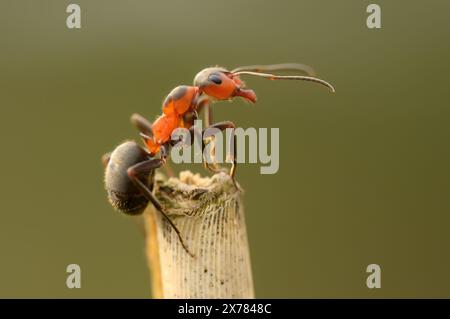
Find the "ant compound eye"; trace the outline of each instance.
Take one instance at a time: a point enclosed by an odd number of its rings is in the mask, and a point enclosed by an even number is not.
[[[221,77],[219,75],[215,74],[211,74],[210,76],[209,74],[208,80],[209,80],[215,83],[216,84],[220,85],[222,82]]]

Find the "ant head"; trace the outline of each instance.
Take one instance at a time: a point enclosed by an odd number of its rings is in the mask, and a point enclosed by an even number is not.
[[[194,85],[199,88],[200,92],[203,92],[207,95],[218,100],[225,100],[230,99],[236,96],[240,96],[253,103],[256,102],[256,96],[253,90],[243,89],[244,83],[240,80],[239,76],[223,68],[217,67],[211,67],[202,70],[194,77]]]
[[[300,64],[292,63],[260,66],[259,65],[240,67],[230,71],[220,67],[212,67],[204,69],[197,74],[194,80],[194,84],[200,91],[213,98],[220,100],[230,99],[236,96],[240,96],[251,102],[256,102],[256,96],[253,90],[243,88],[244,84],[240,78],[242,76],[252,76],[259,77],[271,80],[297,80],[314,82],[322,85],[328,88],[331,92],[335,92],[334,87],[329,83],[319,78],[312,76],[314,73],[310,67]],[[276,75],[260,71],[279,71],[281,70],[292,70],[301,71],[309,75]]]

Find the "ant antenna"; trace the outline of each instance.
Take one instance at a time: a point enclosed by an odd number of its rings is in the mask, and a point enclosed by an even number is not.
[[[334,93],[335,91],[334,87],[329,83],[321,79],[314,77],[309,76],[289,75],[276,75],[264,73],[248,71],[239,71],[237,72],[233,72],[232,74],[236,76],[245,75],[249,75],[262,77],[271,80],[299,80],[315,82],[323,85],[327,87]]]
[[[261,72],[284,71],[300,71],[304,73],[309,76],[316,76],[315,70],[311,67],[307,65],[298,63],[280,63],[282,64],[260,65],[254,65],[244,66],[238,67],[231,71],[232,73],[244,71]]]

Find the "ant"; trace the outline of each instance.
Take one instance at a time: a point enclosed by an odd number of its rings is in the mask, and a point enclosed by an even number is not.
[[[199,72],[195,77],[193,86],[182,85],[177,87],[170,92],[163,103],[162,109],[163,113],[152,124],[143,117],[137,114],[132,115],[131,122],[138,128],[146,146],[146,150],[133,141],[128,141],[121,144],[111,153],[103,155],[102,160],[105,166],[105,185],[110,203],[118,210],[128,215],[138,215],[142,213],[149,202],[161,213],[176,233],[184,250],[190,255],[194,256],[189,250],[184,241],[181,233],[165,212],[162,206],[153,194],[155,169],[159,168],[165,164],[171,147],[181,141],[171,139],[172,132],[178,128],[185,128],[189,129],[190,134],[194,134],[194,121],[198,118],[198,114],[204,107],[207,127],[202,133],[209,128],[215,128],[223,131],[229,127],[232,131],[232,136],[235,150],[236,139],[234,133],[236,127],[233,122],[225,121],[210,125],[212,121],[209,106],[211,100],[229,100],[235,97],[241,97],[252,103],[256,103],[256,95],[253,90],[245,88],[245,84],[239,77],[243,75],[257,76],[272,80],[282,79],[311,81],[324,85],[334,92],[334,87],[327,82],[312,76],[313,71],[310,67],[300,64],[283,64],[239,67],[231,71],[220,67],[210,67]],[[304,72],[309,75],[275,75],[262,72],[279,71],[282,70],[296,70]],[[233,150],[230,173],[233,183],[237,186],[234,178],[236,169],[236,154]],[[206,145],[203,138],[202,143],[202,151]]]

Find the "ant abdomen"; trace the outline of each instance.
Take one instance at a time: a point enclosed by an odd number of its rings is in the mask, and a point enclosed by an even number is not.
[[[112,206],[121,212],[130,215],[137,215],[142,213],[148,204],[148,199],[142,194],[129,177],[128,173],[128,169],[134,165],[148,159],[150,155],[134,141],[128,141],[119,145],[111,154],[105,170],[105,188],[107,192],[108,199]],[[147,175],[146,180],[142,180],[151,190],[152,186]]]

